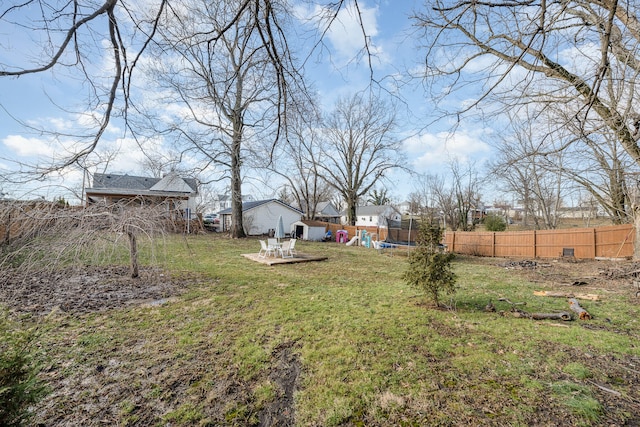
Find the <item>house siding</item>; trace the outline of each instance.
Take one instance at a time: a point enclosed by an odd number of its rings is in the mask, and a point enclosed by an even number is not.
[[[258,235],[269,234],[270,230],[275,230],[278,219],[282,215],[284,228],[285,232],[291,229],[291,225],[295,222],[301,220],[301,213],[285,204],[274,199],[269,201],[261,202],[254,202],[255,206],[243,209],[243,224],[245,231],[248,235]],[[231,219],[231,214],[228,210],[221,213],[225,230],[229,228]]]

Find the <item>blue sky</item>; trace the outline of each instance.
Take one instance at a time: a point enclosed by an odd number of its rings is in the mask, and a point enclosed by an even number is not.
[[[76,76],[63,69],[51,73],[0,79],[0,169],[16,169],[18,163],[34,163],[48,164],[63,151],[77,149],[77,139],[62,136],[55,140],[49,136],[26,131],[15,119],[37,128],[42,127],[68,133],[95,119],[94,115],[81,110],[90,91]],[[407,101],[408,110],[399,109],[400,136],[403,140],[410,168],[422,173],[441,173],[447,162],[454,158],[479,164],[491,154],[487,142],[492,136],[493,130],[479,124],[458,127],[455,134],[449,134],[450,124],[446,122],[432,123],[431,103],[418,80],[405,85],[399,95]],[[385,85],[392,80],[386,76],[399,76],[407,69],[417,68],[424,59],[416,39],[412,34],[412,22],[408,19],[415,7],[424,7],[422,1],[413,0],[395,1],[361,1],[360,5],[365,27],[370,37],[375,55],[373,62],[375,76]],[[318,91],[322,106],[329,109],[338,97],[366,88],[369,84],[370,71],[366,61],[353,61],[362,46],[362,35],[352,9],[343,9],[325,41],[327,50],[313,56],[308,63],[308,75]],[[137,144],[118,122],[114,121],[105,134],[99,148],[103,155],[118,149],[119,153],[109,164],[108,171],[116,173],[145,174],[141,167],[142,155]],[[43,196],[50,199],[63,194],[68,200],[81,190],[82,174],[79,169],[65,171],[52,177],[49,181],[35,185],[5,186],[1,190],[15,197],[21,197],[27,191],[29,196]],[[37,55],[33,47],[43,43],[28,32],[0,20],[0,64],[8,64]],[[413,190],[410,177],[404,173],[396,172],[388,176],[390,182],[389,191],[400,200]],[[97,73],[110,68],[98,58],[92,65]],[[313,11],[301,7],[298,11],[299,16],[311,16]],[[153,141],[157,152],[163,151],[162,141]],[[260,190],[248,187],[244,192],[252,193]],[[269,194],[256,194],[257,197],[269,197]],[[56,104],[63,106],[67,111],[56,108]]]

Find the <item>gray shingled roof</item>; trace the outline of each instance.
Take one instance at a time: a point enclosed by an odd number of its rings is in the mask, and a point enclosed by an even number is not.
[[[386,210],[390,208],[394,211],[398,213],[397,209],[390,205],[368,205],[364,206],[360,206],[356,207],[356,216],[365,216],[382,215]],[[346,215],[346,210],[342,211],[342,215]]]
[[[242,203],[242,211],[245,212],[252,209],[267,203],[271,202],[275,202],[280,204],[302,214],[302,212],[295,208],[277,199],[268,199],[264,200],[245,202]],[[223,210],[218,213],[219,215],[232,214],[232,208],[228,208]]]
[[[180,180],[174,179],[178,176],[170,174],[162,178],[143,177],[139,176],[95,173],[93,177],[93,186],[90,190],[136,190],[140,191],[149,190],[165,192],[188,192],[197,193],[197,181],[192,178],[181,178]],[[186,188],[180,181],[185,182],[189,188]],[[157,185],[163,188],[152,188]]]

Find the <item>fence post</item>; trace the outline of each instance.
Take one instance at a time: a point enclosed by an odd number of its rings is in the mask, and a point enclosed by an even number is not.
[[[533,231],[533,258],[535,259],[537,255],[537,236],[535,228]]]
[[[596,228],[593,228],[593,234],[592,232],[593,242],[593,259],[595,259],[597,254],[597,233]]]
[[[493,232],[492,239],[492,257],[495,257],[496,255],[496,232]]]

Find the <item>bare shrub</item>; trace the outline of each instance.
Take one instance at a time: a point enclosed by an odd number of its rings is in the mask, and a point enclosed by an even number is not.
[[[167,229],[174,226],[175,214],[164,205],[151,206],[143,205],[137,201],[124,204],[102,205],[98,204],[87,207],[67,207],[56,203],[42,202],[5,202],[0,205],[0,269],[4,272],[13,268],[19,268],[24,271],[39,271],[77,265],[115,263],[122,263],[128,257],[131,264],[131,277],[138,277],[138,240],[142,237],[151,242],[149,257],[154,257],[157,238],[163,236]]]

